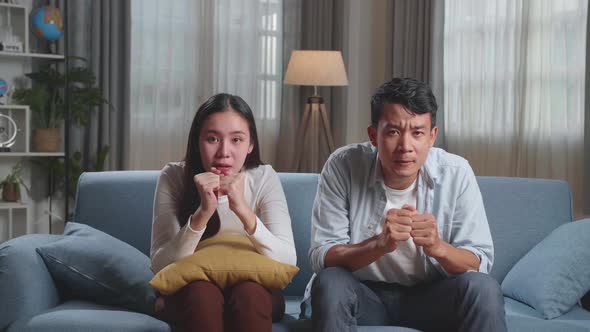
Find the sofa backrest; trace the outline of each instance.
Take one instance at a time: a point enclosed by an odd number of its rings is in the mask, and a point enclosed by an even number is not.
[[[562,224],[573,220],[571,191],[566,181],[557,180],[505,177],[491,177],[479,176],[477,180],[482,194],[495,248],[495,259],[491,274],[501,283],[508,272],[528,251],[543,239],[552,231]]]
[[[87,172],[82,174],[79,180],[73,221],[89,225],[128,243],[149,256],[150,248],[154,193],[160,171],[113,171],[111,172]],[[289,210],[291,217],[297,253],[297,260],[300,271],[285,291],[285,295],[302,295],[311,274],[311,270],[308,257],[311,212],[317,186],[318,174],[280,173],[279,175],[287,198]]]
[[[512,266],[528,251],[554,229],[564,223],[572,220],[571,192],[568,185],[565,181],[522,178],[494,177],[477,177],[482,194],[495,246],[495,262],[491,273],[500,283]],[[154,193],[160,171],[114,171],[112,172],[85,173],[80,177],[73,221],[90,225],[130,244],[149,256]],[[302,295],[307,282],[312,274],[308,256],[308,251],[310,243],[311,213],[317,187],[318,174],[286,173],[279,174],[287,198],[292,224],[300,271],[285,291],[285,295]]]
[[[289,211],[291,218],[297,255],[297,265],[300,270],[288,287],[284,290],[285,295],[289,295],[300,296],[304,294],[305,288],[313,273],[311,269],[308,253],[310,245],[311,221],[311,215],[319,178],[317,174],[287,173],[280,173],[279,175],[287,199]]]
[[[155,189],[160,171],[112,171],[108,172],[85,172],[80,176],[77,189],[74,217],[72,221],[87,224],[130,244],[145,254],[149,257],[151,237],[151,227],[153,211],[153,205]]]

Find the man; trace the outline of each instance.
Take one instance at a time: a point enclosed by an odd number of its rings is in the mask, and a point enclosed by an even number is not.
[[[506,331],[503,296],[497,281],[488,275],[493,263],[493,245],[481,195],[473,171],[465,159],[433,147],[437,135],[436,118],[437,104],[429,86],[417,80],[396,78],[382,85],[371,100],[371,125],[367,128],[370,142],[345,146],[332,153],[322,171],[312,217],[311,263],[317,275],[311,282],[312,323],[314,331],[356,331],[356,325],[399,325],[426,331]]]

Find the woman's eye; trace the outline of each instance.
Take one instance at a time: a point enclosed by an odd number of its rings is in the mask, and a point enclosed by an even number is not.
[[[210,136],[212,137],[207,137],[207,142],[214,143],[214,142],[218,142],[218,139],[215,137]]]
[[[236,142],[242,142],[243,140],[243,139],[239,137],[237,137],[233,138],[233,141]]]

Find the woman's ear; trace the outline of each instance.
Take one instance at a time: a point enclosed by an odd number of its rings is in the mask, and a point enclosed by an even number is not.
[[[249,154],[253,151],[254,145],[252,144],[251,143],[248,150],[248,154]]]

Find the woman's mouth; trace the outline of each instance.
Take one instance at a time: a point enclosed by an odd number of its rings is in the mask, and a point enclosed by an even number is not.
[[[223,164],[216,164],[212,166],[220,171],[225,175],[230,175],[227,173],[231,172],[232,167],[231,165]]]

